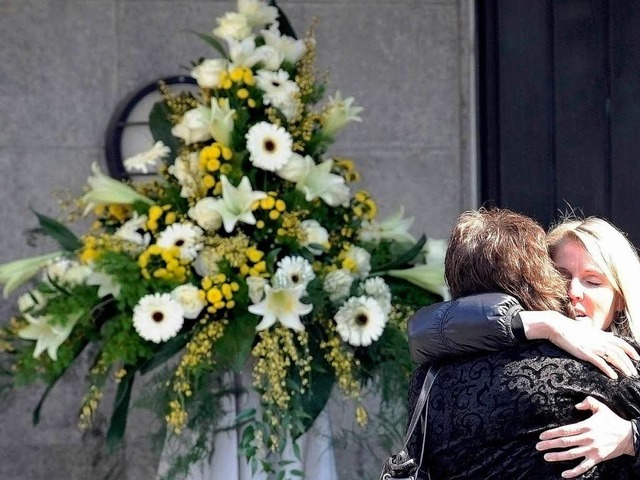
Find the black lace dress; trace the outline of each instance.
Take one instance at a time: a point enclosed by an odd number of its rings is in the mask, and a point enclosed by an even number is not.
[[[536,480],[561,479],[561,472],[577,465],[581,458],[571,462],[546,462],[535,448],[540,433],[547,429],[576,422],[586,418],[592,413],[575,410],[574,405],[591,395],[606,404],[620,416],[629,419],[640,415],[640,381],[637,377],[612,380],[604,376],[593,366],[570,357],[564,352],[545,342],[532,342],[525,345],[501,352],[462,358],[443,364],[431,391],[424,462],[429,468],[431,480],[480,479]],[[640,478],[632,469],[633,458],[625,455],[599,464],[578,478],[607,480]],[[423,382],[427,367],[421,367],[415,373],[410,387],[409,406],[413,406]],[[419,458],[415,438],[409,449]],[[421,479],[427,478],[423,471]]]

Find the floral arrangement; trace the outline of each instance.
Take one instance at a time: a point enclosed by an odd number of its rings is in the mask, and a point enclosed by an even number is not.
[[[353,186],[360,178],[351,160],[326,154],[337,133],[350,122],[360,121],[361,108],[338,92],[319,108],[325,88],[314,72],[315,43],[311,33],[298,40],[279,7],[257,0],[238,0],[238,10],[219,17],[212,35],[200,35],[221,57],[196,61],[191,71],[199,92],[173,92],[161,84],[162,99],[151,112],[150,128],[157,143],[148,151],[127,159],[124,165],[132,172],[158,171],[153,181],[119,181],[106,176],[95,164],[85,194],[77,200],[84,213],[96,216],[92,228],[79,238],[60,222],[38,214],[41,230],[58,241],[61,251],[0,265],[0,279],[6,295],[36,276],[29,291],[17,298],[18,313],[0,333],[0,349],[11,362],[11,377],[16,385],[41,380],[51,387],[82,352],[88,349],[95,358],[88,374],[89,388],[80,405],[80,426],[89,427],[109,378],[118,384],[108,436],[109,445],[116,446],[124,433],[133,379],[162,365],[167,368],[155,391],[168,428],[177,436],[186,428],[200,433],[184,464],[206,454],[212,429],[198,427],[215,421],[220,372],[253,367],[253,386],[261,396],[263,409],[244,412],[236,421],[245,430],[240,447],[255,467],[270,471],[287,467],[270,464],[268,451],[277,451],[308,429],[326,403],[334,384],[357,405],[356,418],[363,426],[369,417],[362,403],[363,386],[372,382],[381,389],[384,401],[399,400],[411,367],[406,346],[406,319],[417,308],[436,300],[443,291],[441,259],[427,263],[429,244],[408,234],[411,221],[401,211],[384,221],[376,221],[377,206],[370,194]]]

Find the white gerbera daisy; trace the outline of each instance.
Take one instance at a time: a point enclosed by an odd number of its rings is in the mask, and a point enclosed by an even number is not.
[[[285,71],[281,69],[276,72],[261,70],[257,72],[256,79],[256,84],[264,93],[263,100],[266,105],[270,105],[282,111],[286,118],[290,120],[295,114],[297,110],[296,96],[299,92],[299,86],[294,82],[289,79],[289,74]]]
[[[387,321],[387,317],[376,300],[370,297],[364,296],[358,297],[350,297],[340,308],[333,319],[336,321],[336,329],[343,341],[355,346],[367,346],[380,337],[385,327]]]
[[[260,302],[248,307],[249,312],[263,317],[261,321],[256,327],[257,331],[267,329],[279,321],[286,327],[298,331],[303,331],[305,328],[300,319],[300,315],[306,315],[312,311],[314,305],[301,303],[300,298],[305,292],[304,286],[300,285],[293,288],[273,288],[268,284],[264,286],[265,298]]]
[[[367,277],[371,270],[371,266],[370,262],[371,256],[369,252],[363,248],[352,245],[346,253],[342,266],[348,270],[357,277],[363,279]]]
[[[348,270],[343,269],[339,269],[328,273],[325,277],[323,284],[323,290],[329,294],[329,299],[333,302],[343,299],[349,295],[353,281],[353,277]]]
[[[172,150],[161,141],[158,141],[148,150],[132,156],[124,160],[124,165],[127,170],[140,172],[145,174],[149,173],[149,168],[155,167],[157,162],[169,155]]]
[[[311,265],[306,259],[300,256],[286,256],[277,263],[278,268],[275,273],[272,284],[276,288],[292,288],[301,284],[305,289],[309,282],[315,278],[315,274]]]
[[[169,248],[174,246],[179,248],[181,260],[188,261],[193,261],[197,257],[198,253],[203,247],[203,231],[198,227],[190,223],[176,223],[169,226],[159,234],[157,242],[158,246],[165,248]]]
[[[359,293],[374,298],[378,303],[385,314],[388,315],[391,309],[391,292],[385,281],[380,277],[374,277],[368,279],[359,286]]]
[[[274,171],[283,167],[291,156],[293,143],[291,135],[282,127],[266,122],[258,122],[250,128],[246,135],[247,143],[247,148],[250,154],[250,160],[253,165],[258,168],[269,171]]]
[[[166,293],[156,293],[147,295],[141,298],[133,310],[133,325],[136,331],[143,339],[157,343],[166,341],[174,337],[181,330],[184,320],[184,312],[182,306],[176,301],[172,299],[170,294]]]

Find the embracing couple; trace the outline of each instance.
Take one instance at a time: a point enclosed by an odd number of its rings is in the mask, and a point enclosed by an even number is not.
[[[553,479],[557,478],[620,479],[640,478],[640,377],[637,373],[640,332],[640,261],[635,249],[621,232],[603,219],[565,220],[545,235],[543,228],[529,218],[505,209],[479,210],[461,214],[450,237],[445,263],[445,276],[454,300],[422,308],[409,322],[409,342],[413,359],[421,365],[412,379],[409,404],[414,404],[429,365],[441,365],[430,394],[421,480],[486,479]],[[422,457],[417,444],[412,446],[414,459]]]

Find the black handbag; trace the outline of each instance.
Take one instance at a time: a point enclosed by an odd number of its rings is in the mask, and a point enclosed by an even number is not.
[[[417,480],[419,471],[422,465],[426,438],[427,426],[428,403],[430,390],[437,375],[439,367],[431,366],[428,371],[424,381],[417,401],[405,436],[403,448],[396,454],[391,455],[384,463],[379,480]],[[418,461],[410,456],[407,449],[418,423],[422,416],[422,442],[420,445],[420,460]],[[429,478],[428,471],[427,478]]]

